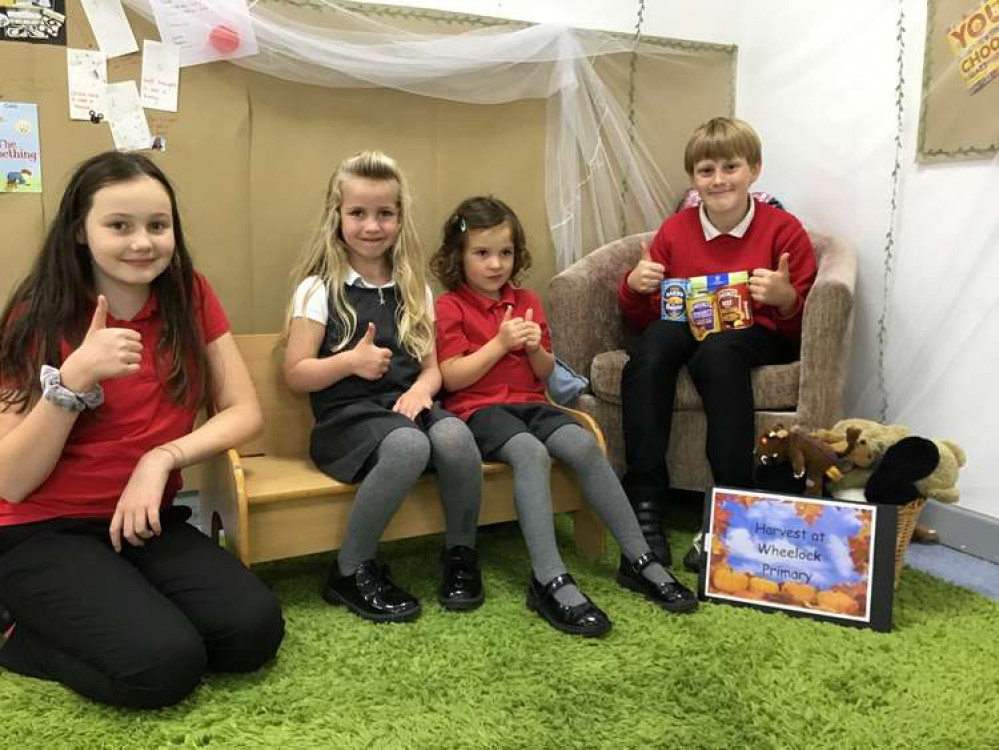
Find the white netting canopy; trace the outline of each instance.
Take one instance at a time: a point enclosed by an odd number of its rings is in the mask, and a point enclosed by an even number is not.
[[[283,8],[280,13],[256,4],[250,12],[260,54],[233,60],[236,65],[291,81],[329,87],[382,87],[430,97],[475,104],[494,104],[526,99],[547,99],[545,187],[549,224],[560,270],[585,254],[584,231],[589,245],[596,246],[620,237],[621,216],[625,210],[636,212],[645,228],[655,228],[672,209],[668,202],[676,196],[630,124],[628,114],[595,71],[593,61],[598,56],[636,51],[634,41],[609,34],[553,25],[522,26],[501,25],[457,34],[419,33],[396,28],[328,0],[316,0],[311,5],[310,21],[320,18],[329,24],[321,27],[294,19],[295,7]],[[149,0],[125,0],[125,4],[151,20],[153,15]]]

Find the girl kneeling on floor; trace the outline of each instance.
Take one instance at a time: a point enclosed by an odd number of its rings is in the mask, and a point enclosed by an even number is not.
[[[369,150],[344,161],[330,178],[319,229],[293,276],[297,285],[289,314],[285,377],[292,391],[308,392],[316,422],[311,435],[310,455],[319,469],[340,482],[359,482],[341,547],[322,591],[325,599],[372,621],[408,621],[421,613],[418,600],[393,582],[386,567],[375,559],[378,541],[410,488],[430,464],[436,469],[446,522],[445,548],[441,553],[442,579],[437,599],[444,609],[465,610],[480,606],[484,596],[474,547],[481,493],[481,458],[466,425],[432,400],[442,385],[434,347],[433,303],[410,212],[408,187],[397,164],[384,154]]]
[[[222,308],[207,281],[192,269],[172,188],[158,166],[140,154],[107,152],[81,163],[70,180],[34,266],[14,292],[0,318],[0,597],[14,623],[0,650],[0,665],[21,674],[57,681],[96,701],[137,708],[159,707],[179,701],[197,685],[206,669],[235,672],[253,671],[273,657],[283,637],[283,622],[276,598],[247,568],[186,521],[190,511],[172,504],[181,483],[180,469],[251,439],[263,427],[259,405]],[[195,430],[196,413],[210,401],[215,414]]]
[[[623,551],[617,580],[621,586],[641,593],[667,610],[682,612],[697,608],[697,598],[666,570],[648,546],[620,484],[592,435],[568,414],[547,402],[544,384],[555,364],[541,300],[532,292],[512,285],[531,262],[522,227],[514,212],[503,202],[491,197],[475,197],[462,202],[444,224],[442,244],[431,262],[432,269],[448,291],[437,300],[437,351],[446,392],[444,405],[468,423],[484,459],[506,462],[513,468],[515,507],[534,570],[527,589],[527,604],[557,630],[584,636],[599,636],[611,628],[610,618],[579,590],[557,553],[550,494],[550,455],[564,462],[576,472],[588,502],[614,534]]]

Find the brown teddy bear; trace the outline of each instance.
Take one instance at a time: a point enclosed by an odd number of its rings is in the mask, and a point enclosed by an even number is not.
[[[759,438],[755,453],[757,460],[764,466],[774,466],[789,462],[795,478],[806,478],[804,495],[821,496],[823,488],[823,480],[826,476],[833,482],[843,477],[836,465],[839,457],[829,444],[813,437],[804,430],[796,426],[788,429],[778,424]]]

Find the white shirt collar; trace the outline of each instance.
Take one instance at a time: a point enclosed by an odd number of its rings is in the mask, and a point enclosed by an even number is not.
[[[710,221],[707,215],[703,202],[699,205],[699,217],[703,233],[706,241],[710,241],[724,234],[728,234],[737,238],[742,238],[748,229],[755,215],[755,200],[752,196],[748,196],[749,208],[746,214],[743,218],[737,225],[727,232],[722,232],[715,227]]]
[[[374,289],[393,287],[395,285],[393,280],[381,285],[376,285],[370,284],[355,270],[349,266],[345,279],[346,286],[355,286],[363,288]]]

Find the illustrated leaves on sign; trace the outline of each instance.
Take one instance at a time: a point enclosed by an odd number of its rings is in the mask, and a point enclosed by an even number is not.
[[[812,525],[821,517],[825,509],[823,505],[800,503],[795,503],[795,511],[797,516],[805,521],[807,524]]]
[[[864,525],[858,534],[849,540],[850,555],[856,572],[864,576],[867,572],[871,541],[870,536],[870,526]]]
[[[732,501],[748,509],[755,501],[755,498],[751,497],[747,495],[736,495],[732,497]]]
[[[716,537],[725,533],[729,525],[731,517],[731,511],[726,510],[724,505],[719,505],[716,510],[714,516],[715,537]]]

